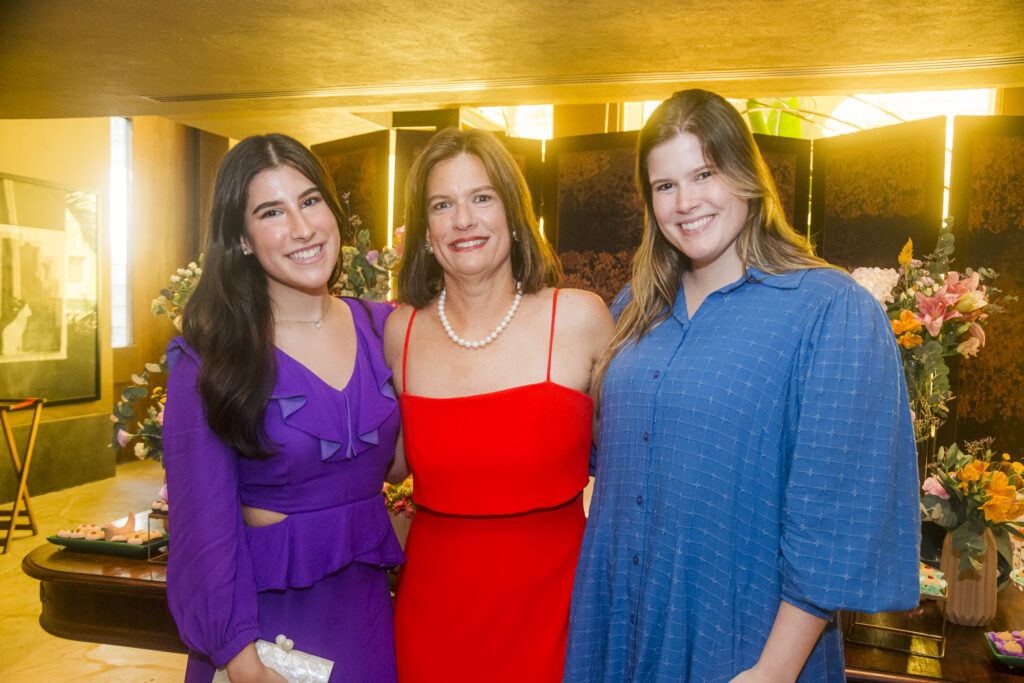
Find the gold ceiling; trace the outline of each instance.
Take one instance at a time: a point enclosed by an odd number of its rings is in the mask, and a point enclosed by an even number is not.
[[[696,85],[739,97],[1024,86],[1024,3],[1020,0],[931,0],[927,2],[892,0],[722,0],[467,1],[380,0],[373,2],[194,0],[0,0],[0,119],[154,114],[237,139],[256,132],[282,131],[311,144],[378,128],[358,113],[489,105],[599,102],[663,98],[675,90]]]

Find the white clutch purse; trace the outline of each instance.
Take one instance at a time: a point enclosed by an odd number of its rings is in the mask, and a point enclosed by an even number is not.
[[[333,667],[333,661],[293,649],[293,641],[282,635],[277,636],[275,644],[261,639],[255,641],[257,652],[264,665],[278,672],[290,683],[328,683]],[[211,683],[230,683],[226,669],[221,667],[215,673]]]

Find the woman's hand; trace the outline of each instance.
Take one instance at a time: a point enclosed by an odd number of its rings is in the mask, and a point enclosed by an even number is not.
[[[225,665],[230,683],[287,683],[286,679],[279,673],[265,666],[260,660],[254,643],[250,643]]]

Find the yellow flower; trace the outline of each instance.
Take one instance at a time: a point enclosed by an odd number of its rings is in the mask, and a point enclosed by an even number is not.
[[[1002,455],[1002,459],[1005,461],[1009,461],[1011,458],[1010,454],[1006,453],[1003,453]]]
[[[1020,475],[1024,470],[1024,464],[1017,462],[1013,462],[1010,466],[1014,473]]]
[[[913,246],[912,239],[908,239],[908,240],[902,249],[898,257],[898,261],[901,266],[907,264],[913,257]]]

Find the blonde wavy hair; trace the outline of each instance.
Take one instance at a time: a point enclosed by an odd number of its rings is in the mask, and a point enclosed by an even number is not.
[[[774,182],[749,129],[736,109],[721,96],[705,90],[691,89],[678,92],[658,106],[643,127],[638,140],[636,182],[644,204],[644,235],[632,263],[632,297],[619,316],[613,338],[596,368],[594,382],[599,396],[604,377],[611,360],[631,343],[638,343],[643,336],[671,314],[683,273],[689,266],[689,259],[664,237],[655,218],[647,160],[652,149],[685,133],[690,133],[700,141],[705,159],[733,194],[748,201],[748,216],[735,242],[744,270],[754,267],[768,274],[832,266],[815,255],[809,241],[790,226],[784,215]]]

